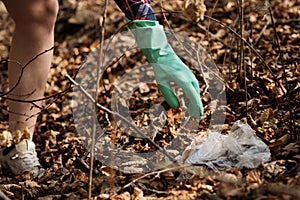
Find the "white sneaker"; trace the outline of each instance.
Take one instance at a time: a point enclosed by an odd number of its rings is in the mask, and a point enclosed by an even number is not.
[[[40,177],[44,172],[44,170],[39,162],[35,148],[35,143],[29,140],[22,140],[21,142],[15,145],[12,145],[9,147],[4,148],[0,153],[0,164],[3,164],[10,169],[12,173],[16,175],[21,174],[25,172],[30,172],[33,176],[33,178]]]

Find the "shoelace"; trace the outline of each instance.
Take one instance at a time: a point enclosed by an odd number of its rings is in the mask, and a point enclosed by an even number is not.
[[[35,167],[40,166],[39,160],[38,159],[36,155],[31,152],[26,152],[21,155],[16,154],[16,155],[11,158],[14,159],[18,159],[18,158],[24,162],[24,164],[30,168],[34,168]]]

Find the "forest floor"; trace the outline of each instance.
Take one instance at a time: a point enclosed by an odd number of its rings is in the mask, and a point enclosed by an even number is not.
[[[43,108],[39,115],[34,138],[41,164],[48,170],[43,177],[31,180],[29,174],[14,176],[0,165],[0,190],[11,199],[87,199],[89,194],[89,184],[92,196],[96,199],[264,199],[300,199],[299,137],[300,112],[300,2],[296,0],[285,1],[275,0],[270,2],[280,46],[279,50],[270,13],[254,3],[246,5],[243,18],[243,37],[252,47],[245,45],[242,49],[239,37],[231,31],[240,32],[239,14],[235,1],[206,1],[206,16],[203,21],[196,22],[181,14],[182,1],[156,1],[152,3],[158,18],[165,28],[189,39],[193,44],[200,45],[208,52],[209,58],[205,61],[207,65],[215,62],[217,77],[224,84],[219,89],[217,81],[207,81],[194,65],[190,56],[185,54],[179,55],[194,71],[201,87],[201,94],[205,112],[192,134],[187,133],[180,140],[176,140],[177,136],[185,133],[187,129],[180,129],[183,120],[188,118],[183,114],[184,108],[171,109],[163,103],[167,118],[160,122],[160,117],[151,117],[150,109],[152,105],[161,103],[163,99],[154,81],[135,88],[125,83],[125,88],[134,90],[127,101],[122,101],[123,96],[116,99],[121,101],[120,108],[129,107],[131,120],[145,132],[151,124],[157,123],[163,127],[149,138],[165,148],[173,139],[179,145],[188,145],[195,136],[207,135],[212,122],[225,135],[229,133],[233,123],[239,120],[246,121],[262,141],[267,144],[271,152],[270,160],[253,169],[233,168],[216,171],[204,165],[184,168],[176,165],[166,165],[156,170],[141,171],[138,160],[128,168],[134,173],[129,173],[113,167],[123,163],[109,156],[96,156],[112,148],[111,142],[116,146],[132,152],[146,152],[155,150],[152,144],[144,138],[132,136],[133,129],[124,128],[124,124],[102,109],[97,108],[98,121],[102,129],[107,130],[97,146],[92,179],[89,169],[91,157],[86,153],[91,142],[93,121],[89,114],[91,107],[87,106],[89,99],[78,100],[80,93],[71,83],[66,74],[79,80],[95,81],[96,71],[92,71],[85,65],[97,64],[97,58],[93,60],[86,59],[98,49],[100,45],[102,30],[104,41],[110,42],[110,49],[104,49],[105,54],[120,55],[119,59],[108,59],[108,66],[101,79],[98,91],[97,102],[109,109],[113,109],[113,96],[116,90],[124,89],[124,85],[120,84],[116,86],[115,82],[121,79],[135,67],[147,63],[145,57],[136,49],[122,53],[122,49],[126,48],[126,44],[109,40],[113,36],[118,36],[121,41],[126,41],[127,36],[119,32],[126,30],[124,16],[113,1],[109,1],[106,9],[103,0],[84,1],[66,0],[60,2],[60,10],[55,31],[55,38],[54,56],[47,84]],[[7,82],[7,59],[14,27],[12,20],[1,6],[0,15],[0,29],[1,83],[2,93],[8,91]],[[7,130],[8,112],[5,96],[0,98],[0,130]],[[221,92],[226,93],[225,102],[212,99],[221,96]],[[172,150],[169,154],[175,157],[182,153]],[[217,124],[218,120],[218,116],[224,116],[223,123]],[[215,89],[216,93],[212,97],[209,92]],[[101,26],[104,19],[105,25],[103,30]],[[90,94],[96,91],[86,89]],[[103,18],[105,9],[108,15]],[[148,160],[147,169],[151,168]],[[142,70],[143,75],[149,73]],[[79,95],[74,98],[74,93]]]

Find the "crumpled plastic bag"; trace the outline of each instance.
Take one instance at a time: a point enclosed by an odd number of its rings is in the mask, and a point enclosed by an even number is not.
[[[230,168],[235,167],[240,169],[243,168],[254,168],[258,167],[261,163],[266,162],[270,159],[271,154],[269,148],[261,139],[257,137],[253,129],[249,125],[244,123],[240,121],[236,121],[232,127],[229,135],[223,135],[217,132],[210,132],[207,138],[195,138],[189,146],[184,151],[181,159],[184,163],[191,164],[202,164],[206,165],[216,171],[224,170]]]

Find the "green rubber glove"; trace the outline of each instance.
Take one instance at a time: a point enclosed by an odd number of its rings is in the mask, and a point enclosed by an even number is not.
[[[198,82],[191,70],[186,66],[176,54],[168,42],[167,38],[162,26],[157,21],[143,20],[136,20],[132,21],[126,20],[130,23],[128,25],[131,31],[134,35],[136,40],[139,47],[150,63],[153,67],[156,81],[161,92],[167,102],[171,107],[175,108],[179,106],[178,100],[175,95],[170,86],[170,83],[173,82],[183,89],[183,90],[190,101],[190,105],[188,111],[190,115],[200,119],[203,114],[203,107],[202,102],[200,96],[200,90]]]

